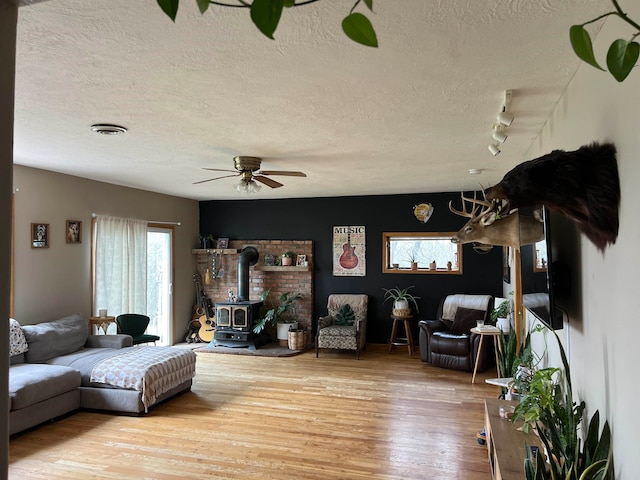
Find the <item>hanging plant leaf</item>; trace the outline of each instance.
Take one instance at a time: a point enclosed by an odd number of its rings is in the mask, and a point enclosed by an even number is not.
[[[284,0],[283,5],[286,8],[290,8],[295,6],[295,0]]]
[[[210,5],[209,0],[196,0],[201,14],[204,14],[207,10],[209,6]]]
[[[592,42],[589,34],[583,25],[573,25],[570,29],[570,39],[572,47],[575,53],[580,59],[598,69],[604,70],[597,62],[594,55],[593,50]]]
[[[159,5],[166,15],[170,17],[174,22],[177,14],[179,4],[179,0],[157,0],[158,5]]]
[[[377,48],[378,44],[377,37],[372,25],[368,18],[359,13],[352,13],[343,19],[342,26],[344,33],[352,40],[363,45]]]
[[[640,45],[636,42],[629,42],[623,39],[619,39],[611,44],[607,54],[607,66],[610,72],[618,82],[622,82],[629,74],[638,60],[640,53]]]
[[[261,32],[270,39],[274,39],[273,35],[278,25],[284,5],[284,0],[254,0],[251,5],[250,12],[252,21]]]
[[[364,0],[365,5],[367,6],[370,11],[373,11],[373,7],[372,4],[373,4],[373,0]]]

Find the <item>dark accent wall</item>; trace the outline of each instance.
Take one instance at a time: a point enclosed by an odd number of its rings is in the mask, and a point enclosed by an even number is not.
[[[327,297],[332,293],[365,293],[369,295],[369,310],[367,332],[367,341],[371,343],[386,343],[390,335],[391,325],[390,315],[392,306],[389,301],[384,305],[384,288],[415,286],[413,292],[420,297],[418,319],[434,318],[440,298],[448,294],[458,293],[502,295],[502,248],[498,247],[483,255],[476,253],[470,245],[463,245],[463,275],[382,274],[382,232],[440,232],[457,231],[466,223],[464,218],[455,215],[448,210],[448,202],[453,199],[455,207],[460,208],[460,197],[458,193],[440,193],[436,194],[409,194],[399,195],[267,200],[207,201],[200,202],[200,233],[235,239],[257,239],[312,240],[314,244],[314,278],[315,292],[314,319],[325,314]],[[366,227],[366,277],[335,277],[332,273],[332,227],[341,225],[362,225]],[[414,205],[428,202],[434,206],[434,213],[426,224],[420,223],[413,214]],[[417,321],[413,321],[414,338],[417,342]]]

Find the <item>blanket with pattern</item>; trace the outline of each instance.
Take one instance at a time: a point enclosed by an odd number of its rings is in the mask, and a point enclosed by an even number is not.
[[[147,413],[149,406],[153,405],[159,396],[195,376],[195,353],[189,349],[170,347],[148,346],[141,346],[132,348],[123,349],[122,353],[103,360],[95,365],[91,373],[91,382],[107,384],[111,386],[136,390],[142,392],[142,402]]]

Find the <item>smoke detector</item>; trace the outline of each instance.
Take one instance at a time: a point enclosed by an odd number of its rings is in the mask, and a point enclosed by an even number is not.
[[[91,125],[91,130],[97,133],[104,135],[117,135],[125,133],[128,131],[125,127],[113,124],[105,124],[100,123]]]

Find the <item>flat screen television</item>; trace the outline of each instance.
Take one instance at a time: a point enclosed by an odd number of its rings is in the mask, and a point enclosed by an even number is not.
[[[574,223],[563,215],[552,211],[545,207],[543,211],[544,225],[544,239],[534,244],[521,246],[521,273],[523,300],[523,306],[544,324],[555,330],[562,329],[564,324],[564,316],[572,300],[572,279],[574,275],[576,258],[579,258],[580,238]],[[533,215],[533,209],[520,209],[520,215]]]

